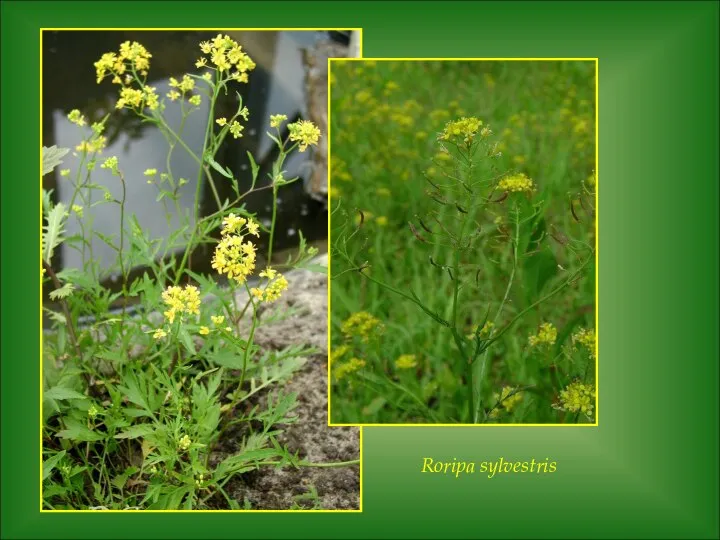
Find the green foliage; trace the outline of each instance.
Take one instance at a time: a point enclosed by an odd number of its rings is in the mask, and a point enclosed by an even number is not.
[[[142,98],[140,105],[126,101],[124,107],[156,127],[168,141],[167,171],[147,170],[143,178],[158,187],[157,200],[170,220],[169,205],[179,202],[179,189],[187,180],[176,178],[169,167],[171,154],[179,147],[200,164],[197,194],[202,183],[216,194],[215,181],[231,181],[237,200],[216,202],[216,208],[201,216],[198,195],[191,213],[177,212],[181,222],[166,239],[151,239],[135,216],[126,214],[124,163],[102,155],[104,120],[84,130],[78,150],[80,165],[73,178],[62,177],[72,191],[71,204],[52,204],[51,192],[43,192],[43,258],[51,299],[60,306],[43,307],[53,326],[43,339],[43,507],[49,509],[176,509],[241,508],[227,493],[227,483],[239,475],[265,467],[294,467],[316,465],[299,459],[279,442],[285,426],[296,421],[297,395],[281,388],[306,364],[306,357],[316,351],[299,344],[280,351],[264,350],[253,340],[258,327],[279,317],[270,310],[260,319],[261,302],[247,281],[230,279],[228,287],[219,285],[216,275],[203,275],[187,269],[190,253],[203,245],[219,246],[216,233],[222,227],[222,236],[242,234],[254,253],[252,226],[260,228],[245,208],[243,199],[254,191],[259,168],[250,154],[253,188],[242,195],[230,169],[216,162],[216,155],[231,126],[238,133],[248,111],[243,107],[219,130],[212,116],[202,150],[190,149],[165,119],[165,107],[179,107],[184,121],[194,111],[197,85],[215,103],[220,92],[235,84],[227,70],[212,70],[210,79],[192,75],[175,85],[184,93],[160,98],[139,74],[135,62],[149,60],[143,47],[133,43],[134,56],[121,56],[132,78],[125,88],[134,88]],[[93,229],[92,209],[100,204],[120,207],[117,234],[108,235]],[[83,267],[52,270],[53,251],[62,243],[81,254]],[[298,252],[277,269],[312,267],[311,259],[316,253],[301,234]],[[122,193],[116,197],[90,180],[98,164],[112,170]],[[102,272],[92,250],[92,237],[100,239],[117,254],[113,265]],[[282,177],[282,164],[299,143],[275,136],[279,156],[273,170]],[[59,164],[64,152],[44,148],[44,166],[48,171]],[[101,284],[108,275],[119,275],[119,290],[110,290]],[[77,220],[79,234],[63,237],[68,218]],[[272,278],[251,277],[258,289],[273,287]],[[88,123],[77,109],[69,119],[81,129]],[[100,79],[116,68],[96,63]],[[130,280],[133,267],[145,267],[143,274]],[[273,190],[276,197],[283,182],[278,181]],[[182,107],[169,101],[186,100]],[[99,202],[96,191],[106,193]],[[321,464],[347,466],[355,463]]]
[[[592,399],[578,410],[564,390],[575,379],[594,389],[594,344],[577,341],[584,327],[594,336],[594,246],[595,90],[593,62],[468,62],[345,61],[332,63],[331,112],[331,376],[331,420],[335,423],[554,423],[592,421]],[[347,321],[360,313],[369,313],[385,331],[379,337],[348,330]]]

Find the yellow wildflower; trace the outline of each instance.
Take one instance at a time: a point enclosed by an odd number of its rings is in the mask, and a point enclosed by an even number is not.
[[[83,207],[79,205],[73,204],[71,208],[72,211],[76,213],[79,218],[82,218],[83,216]]]
[[[574,346],[579,343],[585,347],[589,352],[590,357],[595,360],[596,356],[596,336],[594,331],[590,329],[580,329],[579,331],[572,335],[572,342]]]
[[[339,359],[343,356],[348,352],[350,351],[350,350],[349,346],[345,345],[340,345],[331,351],[331,355],[330,356],[333,362],[334,361]]]
[[[363,311],[352,314],[346,321],[342,322],[341,331],[346,338],[356,336],[361,338],[363,342],[368,342],[373,333],[382,331],[383,327],[378,319],[366,312]]]
[[[221,118],[216,119],[216,123],[221,126],[222,126],[226,125],[227,121],[225,117],[221,117]]]
[[[534,191],[534,185],[532,180],[523,174],[518,174],[503,178],[498,185],[498,189],[502,191],[515,192],[530,192]]]
[[[308,146],[317,145],[320,137],[321,136],[319,128],[309,121],[301,120],[287,126],[290,133],[289,139],[294,142],[299,142],[299,151],[302,152],[306,150]]]
[[[278,299],[283,291],[287,289],[288,283],[285,277],[272,268],[268,268],[260,272],[260,277],[265,277],[268,279],[268,283],[265,289],[251,288],[251,293],[259,300],[270,303]]]
[[[417,366],[416,356],[411,354],[404,354],[399,356],[395,363],[396,368],[401,369],[411,369]]]
[[[225,317],[221,315],[222,316],[211,316],[211,321],[216,325],[220,325],[224,323]]]
[[[561,403],[553,405],[556,409],[573,413],[577,412],[581,412],[590,418],[592,415],[596,394],[594,386],[583,384],[578,381],[574,381],[561,391],[559,398]]]
[[[332,370],[333,374],[337,380],[339,380],[348,374],[357,371],[362,368],[366,366],[366,361],[356,358],[351,358],[350,360],[338,366]]]
[[[197,287],[188,284],[184,289],[178,286],[169,286],[162,294],[163,302],[171,308],[163,314],[170,323],[173,323],[177,314],[199,314],[200,299]]]
[[[553,345],[557,338],[557,329],[550,323],[544,323],[540,325],[537,335],[533,335],[529,336],[529,345],[532,347],[542,344]]]
[[[245,282],[247,278],[254,270],[256,257],[255,246],[250,242],[243,242],[243,236],[239,235],[228,235],[223,237],[216,247],[211,266],[221,274],[227,274],[228,279],[232,279],[241,284]]]
[[[453,140],[462,139],[465,144],[469,144],[471,143],[483,124],[482,120],[475,117],[464,117],[457,120],[448,122],[443,131],[438,138],[441,140]]]
[[[242,132],[244,128],[239,122],[235,121],[233,121],[229,128],[230,133],[232,134],[235,139],[242,137]]]
[[[287,121],[287,116],[285,115],[280,114],[278,115],[271,115],[270,120],[270,126],[274,128],[276,128],[280,126],[286,119]]]
[[[192,442],[189,436],[185,435],[179,440],[178,444],[178,448],[182,450],[187,450],[190,446]]]
[[[515,387],[504,386],[500,393],[493,393],[493,399],[497,405],[495,407],[490,414],[490,418],[497,418],[503,410],[509,412],[522,400],[522,395]]]
[[[155,331],[153,335],[153,338],[157,340],[163,338],[167,336],[167,334],[165,330],[160,328]]]
[[[201,326],[199,330],[199,333],[202,335],[207,335],[210,333],[210,329],[206,326]]]
[[[79,126],[85,126],[86,122],[85,118],[78,109],[73,109],[67,116],[68,120],[73,123]]]

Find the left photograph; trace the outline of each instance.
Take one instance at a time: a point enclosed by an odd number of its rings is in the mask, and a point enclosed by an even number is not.
[[[217,30],[44,30],[41,34],[41,290],[41,510],[140,510],[361,511],[361,430],[327,426],[328,301],[327,278],[327,58],[360,56],[361,30]]]

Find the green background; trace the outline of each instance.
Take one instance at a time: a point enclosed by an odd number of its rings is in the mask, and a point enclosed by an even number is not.
[[[16,538],[370,537],[575,537],[710,538],[718,536],[718,104],[718,2],[489,3],[451,2],[256,2],[124,2],[120,3],[2,2],[2,514],[2,537]],[[39,27],[224,27],[364,27],[364,56],[431,57],[599,57],[600,328],[599,428],[366,428],[364,433],[363,514],[39,514],[39,289],[38,284],[39,184]],[[419,473],[424,457],[475,460],[549,458],[559,463],[556,474],[452,477]]]

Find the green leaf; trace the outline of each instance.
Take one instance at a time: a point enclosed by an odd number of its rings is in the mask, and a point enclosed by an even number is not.
[[[42,201],[43,215],[47,218],[49,211],[53,209],[53,205],[51,196],[53,191],[52,189],[48,191],[44,189],[42,191]]]
[[[257,178],[259,171],[259,167],[256,163],[254,159],[252,154],[248,151],[247,153],[251,168],[252,174],[252,183],[251,190],[254,188]]]
[[[232,179],[233,177],[232,173],[227,170],[223,169],[221,165],[216,162],[212,157],[206,155],[205,161],[214,169],[222,175],[227,178]]]
[[[60,400],[83,399],[87,399],[87,396],[69,388],[66,388],[57,386],[43,392],[43,398],[46,399]]]
[[[65,456],[66,452],[63,450],[44,461],[43,466],[43,480],[47,479],[52,471],[60,460]]]
[[[75,287],[72,283],[65,283],[63,286],[49,293],[50,300],[56,300],[65,298],[71,295]]]
[[[147,436],[154,432],[155,428],[149,424],[143,424],[139,425],[133,426],[126,430],[118,434],[116,434],[114,438],[119,439],[133,439]]]
[[[99,434],[77,420],[69,418],[66,421],[66,428],[56,434],[57,437],[71,440],[77,442],[92,442],[104,439],[103,435]]]
[[[69,152],[70,148],[59,148],[55,145],[48,148],[43,146],[42,151],[42,177],[52,171],[63,162],[62,158]]]
[[[123,489],[129,477],[138,472],[138,468],[134,466],[130,466],[121,474],[112,479],[111,482],[114,486],[121,490]]]
[[[192,357],[196,352],[195,346],[192,338],[186,328],[182,327],[181,326],[178,336],[185,347],[187,351]]]
[[[62,203],[58,203],[53,209],[48,212],[47,221],[47,225],[43,226],[44,231],[43,238],[43,259],[49,266],[55,248],[63,241],[62,235],[64,232],[64,226],[67,215],[65,207]]]
[[[523,269],[523,279],[525,287],[526,300],[531,303],[533,299],[538,297],[543,288],[548,281],[558,274],[557,260],[551,251],[547,250],[532,255],[524,262]]]

